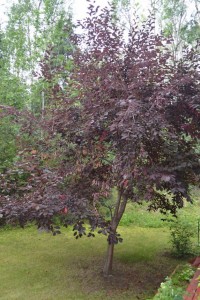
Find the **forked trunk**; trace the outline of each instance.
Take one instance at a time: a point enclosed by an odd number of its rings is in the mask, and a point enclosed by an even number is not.
[[[122,191],[118,191],[118,198],[117,200],[114,214],[111,220],[111,228],[112,234],[114,234],[115,236],[117,228],[125,209],[127,201],[127,197],[122,194]],[[106,255],[106,259],[103,270],[103,275],[106,277],[112,274],[113,259],[114,251],[114,243],[108,243],[107,253]]]

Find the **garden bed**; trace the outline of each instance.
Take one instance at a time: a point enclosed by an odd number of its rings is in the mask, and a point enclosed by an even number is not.
[[[159,288],[157,293],[152,300],[193,300],[193,298],[185,298],[186,289],[191,279],[194,275],[196,269],[192,266],[189,264],[181,264],[183,265],[178,265],[173,272],[170,277],[167,277],[165,281],[161,283],[160,288]]]
[[[200,268],[199,270],[200,262],[200,257],[197,257],[194,261],[192,265],[196,267],[197,267],[197,269],[187,288],[185,296],[182,298],[185,300],[196,300],[200,299],[200,287],[198,285],[199,281],[198,279],[200,276]]]

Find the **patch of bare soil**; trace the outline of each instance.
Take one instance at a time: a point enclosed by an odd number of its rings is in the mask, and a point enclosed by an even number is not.
[[[79,280],[81,280],[84,292],[90,293],[104,290],[109,299],[129,299],[140,299],[142,300],[152,296],[155,294],[160,284],[165,278],[165,277],[170,275],[176,266],[177,261],[171,258],[161,254],[157,256],[155,261],[147,261],[149,262],[142,261],[136,262],[129,264],[114,260],[113,275],[106,278],[104,278],[102,272],[103,260],[91,260],[91,264],[86,266],[83,261],[80,266]],[[126,293],[127,297],[123,298],[123,297]],[[127,296],[130,295],[130,298]]]

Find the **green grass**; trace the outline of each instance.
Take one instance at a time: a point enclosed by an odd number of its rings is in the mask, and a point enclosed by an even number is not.
[[[63,234],[55,237],[49,234],[39,234],[35,228],[19,229],[0,231],[0,300],[10,300],[14,299],[23,300],[27,299],[32,300],[55,300],[66,300],[115,299],[146,299],[154,294],[156,290],[165,277],[170,274],[179,262],[168,255],[169,243],[169,233],[168,229],[141,228],[129,226],[128,228],[120,227],[120,232],[124,238],[124,242],[116,247],[114,263],[114,275],[108,279],[104,279],[101,273],[106,249],[106,240],[104,236],[98,235],[93,239],[86,238],[78,240],[74,239],[71,231],[63,229]]]
[[[152,211],[148,211],[148,205],[145,201],[141,205],[134,203],[128,203],[126,210],[121,220],[120,224],[123,226],[127,226],[131,225],[146,228],[154,228],[169,227],[171,223],[170,220],[177,220],[169,214],[168,215],[164,215],[157,211],[156,212]],[[193,226],[197,232],[197,221],[200,220],[200,214],[199,193],[199,189],[193,196],[194,204],[186,202],[184,204],[184,208],[177,211],[177,217],[184,219]]]
[[[110,299],[119,300],[124,299],[131,300],[152,298],[158,288],[165,278],[171,274],[178,264],[185,262],[184,260],[176,259],[170,255],[170,238],[169,223],[161,220],[163,216],[158,212],[147,212],[147,205],[128,204],[119,229],[125,242],[116,246],[114,260],[114,275],[107,279],[103,278],[101,270],[103,266],[107,244],[105,237],[97,234],[95,238],[75,240],[71,229],[63,229],[62,234],[54,237],[50,234],[39,234],[34,227],[29,227],[24,230],[19,228],[13,229],[6,227],[0,231],[0,300],[77,300]],[[197,221],[200,216],[200,207],[197,201],[195,205],[186,204],[185,208],[178,214],[192,224],[197,232]],[[198,200],[199,190],[194,198]],[[197,235],[193,242],[197,244]]]
[[[166,217],[159,213],[160,212],[147,211],[148,207],[147,203],[143,203],[142,205],[130,203],[128,203],[126,210],[122,218],[120,223],[122,226],[126,226],[133,225],[145,228],[157,228],[164,227],[168,225],[165,221],[161,220]]]

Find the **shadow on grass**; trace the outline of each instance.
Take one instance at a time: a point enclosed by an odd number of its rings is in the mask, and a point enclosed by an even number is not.
[[[1,289],[0,300],[6,300],[10,299],[49,300],[64,300],[117,299],[146,299],[150,296],[152,296],[165,277],[170,274],[179,262],[175,259],[162,255],[168,248],[169,234],[168,229],[164,229],[128,227],[120,227],[119,230],[124,239],[123,243],[115,247],[114,271],[113,275],[106,279],[103,277],[101,272],[104,260],[106,249],[106,240],[104,236],[97,235],[94,239],[75,240],[70,231],[63,230],[63,234],[55,237],[49,234],[38,234],[35,228],[28,228],[24,230],[18,229],[0,232],[0,267]]]

